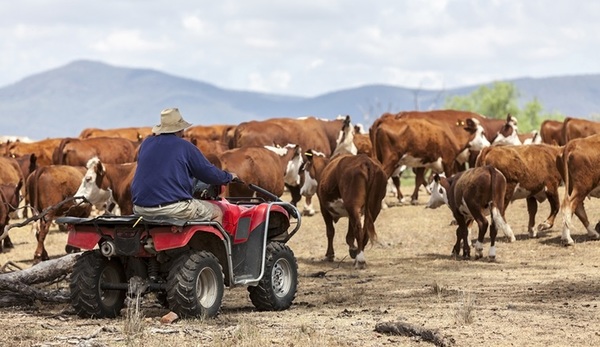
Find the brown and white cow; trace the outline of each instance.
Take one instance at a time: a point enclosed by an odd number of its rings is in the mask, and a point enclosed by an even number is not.
[[[51,222],[58,216],[88,217],[91,211],[91,205],[87,204],[78,204],[69,199],[73,197],[77,191],[80,185],[86,171],[85,167],[78,167],[66,165],[50,165],[37,168],[27,179],[28,192],[30,204],[38,214],[45,211],[46,215],[39,219],[39,229],[36,233],[37,245],[34,255],[34,263],[49,259],[48,254],[44,246],[45,239],[49,231]]]
[[[304,170],[310,177],[304,181],[304,185],[317,183],[316,190],[321,209],[321,214],[325,223],[328,242],[326,254],[327,261],[334,261],[334,254],[333,241],[335,233],[334,223],[344,216],[349,218],[346,238],[351,258],[355,259],[354,266],[360,269],[364,268],[366,264],[364,249],[369,240],[375,240],[376,232],[374,223],[379,215],[386,192],[387,176],[377,161],[364,154],[339,154],[330,160],[323,155],[308,155]],[[303,190],[315,189],[303,186]],[[365,217],[362,221],[361,216]]]
[[[128,139],[134,142],[141,142],[143,139],[152,134],[152,127],[125,127],[123,128],[100,129],[98,128],[87,128],[81,131],[79,138],[83,139],[99,137],[115,137]]]
[[[422,168],[421,172],[416,175],[415,189],[412,195],[411,203],[416,204],[418,200],[418,191],[420,186],[425,184],[424,169],[428,168],[437,173],[445,172],[449,176],[458,170],[457,160],[463,156],[462,163],[466,162],[469,156],[464,156],[464,151],[468,149],[479,150],[489,145],[477,120],[467,118],[465,127],[461,128],[464,136],[457,137],[454,130],[450,131],[448,125],[439,122],[421,118],[390,118],[379,122],[376,126],[371,128],[371,138],[375,157],[382,165],[388,177],[392,177],[402,165],[415,168]],[[398,198],[401,199],[400,191]]]
[[[249,147],[237,148],[226,151],[219,156],[220,163],[223,170],[235,172],[238,176],[245,184],[233,183],[227,185],[225,195],[233,197],[250,197],[254,196],[255,192],[246,186],[251,183],[261,187],[269,191],[277,196],[283,195],[285,184],[299,185],[298,168],[302,163],[302,159],[299,146],[293,145],[288,145],[284,147],[274,147],[270,146],[258,147]]]
[[[575,241],[571,238],[572,220],[572,216],[574,212],[586,228],[588,236],[592,239],[600,239],[600,235],[597,228],[591,225],[584,207],[584,198],[589,197],[600,198],[600,169],[598,169],[598,163],[600,163],[600,133],[589,137],[573,139],[564,146],[562,154],[557,161],[557,165],[564,181],[565,189],[565,194],[561,208],[564,221],[563,229],[561,239],[566,245],[573,245]]]
[[[547,144],[554,145],[563,146],[565,143],[563,139],[563,121],[553,120],[544,120],[540,127],[540,134],[542,142]]]
[[[131,185],[137,164],[136,162],[117,164],[103,163],[97,156],[88,161],[86,165],[87,170],[75,195],[84,197],[99,210],[106,209],[110,212],[115,213],[114,208],[111,203],[116,203],[119,208],[119,214],[124,215],[128,215],[133,214],[133,206],[131,190]]]
[[[247,147],[274,146],[284,146],[291,143],[306,149],[310,148],[326,154],[328,157],[333,152],[343,119],[329,120],[325,120],[313,117],[304,117],[302,118],[275,118],[259,121],[252,121],[240,123],[235,130],[232,145],[235,148]],[[296,205],[301,200],[300,190],[299,186],[286,185],[292,197],[292,204]],[[302,214],[310,215],[314,215],[315,211],[312,207],[311,201],[311,197],[305,197],[306,201]]]
[[[530,237],[537,237],[538,232],[547,230],[552,228],[560,207],[558,188],[562,180],[561,176],[556,167],[556,161],[563,151],[561,147],[544,144],[535,144],[526,146],[492,146],[484,149],[477,159],[476,166],[482,166],[491,165],[502,173],[506,180],[506,188],[504,204],[506,209],[511,201],[519,199],[526,199],[529,217],[528,232]],[[539,204],[547,199],[550,206],[550,213],[546,220],[535,227],[535,218]]]
[[[498,230],[502,231],[508,238],[510,242],[516,241],[512,230],[504,218],[505,207],[504,202],[504,196],[506,189],[506,181],[502,173],[491,166],[481,166],[460,172],[448,178],[435,174],[432,192],[426,208],[436,208],[444,204],[448,205],[458,225],[456,232],[457,240],[452,251],[453,256],[458,256],[460,252],[461,241],[463,246],[463,258],[470,258],[469,226],[474,220],[479,227],[479,231],[475,248],[475,255],[477,259],[483,257],[483,244],[485,236],[490,225],[486,216],[491,214],[492,220],[490,231],[490,242],[489,259],[495,259],[496,255],[495,243]]]
[[[126,163],[135,161],[136,155],[137,143],[124,138],[112,137],[94,137],[85,139],[68,138],[63,139],[53,154],[53,163],[57,165],[86,166],[87,162],[94,157],[98,157],[103,163]]]

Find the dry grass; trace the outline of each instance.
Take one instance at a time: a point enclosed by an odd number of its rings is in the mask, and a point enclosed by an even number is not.
[[[497,242],[497,261],[475,260],[457,260],[450,256],[455,239],[455,226],[449,225],[452,218],[449,209],[426,210],[423,206],[428,196],[423,192],[418,206],[393,207],[383,211],[376,222],[379,242],[366,248],[367,269],[359,271],[354,269],[345,244],[346,220],[339,220],[334,245],[336,253],[335,263],[323,262],[326,242],[323,220],[320,215],[303,218],[303,227],[288,243],[298,259],[300,277],[297,296],[291,309],[279,312],[257,312],[252,305],[245,288],[226,289],[221,314],[210,320],[181,320],[169,325],[160,324],[159,318],[169,311],[160,308],[147,296],[140,298],[138,309],[132,304],[122,311],[122,319],[93,320],[77,318],[68,305],[47,305],[38,303],[35,307],[2,308],[0,341],[11,341],[10,346],[65,346],[74,345],[168,347],[207,346],[292,346],[296,347],[323,346],[425,346],[424,342],[403,336],[391,336],[375,332],[374,327],[378,322],[400,321],[434,330],[455,340],[458,346],[479,346],[483,345],[544,347],[553,346],[584,346],[600,344],[600,336],[596,330],[600,300],[596,297],[600,289],[600,243],[588,240],[585,230],[575,218],[574,247],[563,247],[560,242],[562,218],[560,214],[553,229],[532,240],[527,235],[527,216],[525,200],[516,201],[508,207],[507,218],[518,239],[515,243]],[[27,227],[11,232],[16,249],[0,255],[0,265],[10,260],[25,268],[30,267],[35,245],[34,237]],[[51,258],[63,255],[66,234],[53,229],[46,242]],[[592,199],[585,202],[590,220],[595,224],[600,217],[600,200]],[[539,205],[537,222],[543,221],[549,213],[548,203]],[[485,238],[484,255],[489,250],[489,239]],[[403,192],[409,194],[411,187],[403,187]],[[138,337],[127,340],[130,333]]]

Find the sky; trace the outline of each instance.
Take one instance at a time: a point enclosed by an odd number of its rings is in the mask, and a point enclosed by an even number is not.
[[[548,77],[600,73],[600,2],[589,0],[454,0],[284,0],[195,0],[21,0],[0,2],[0,88],[35,74],[63,66],[75,60],[87,59],[122,67],[154,69],[165,73],[209,83],[222,88],[302,96],[314,96],[333,91],[373,84],[380,84],[423,89],[444,89],[523,77]]]

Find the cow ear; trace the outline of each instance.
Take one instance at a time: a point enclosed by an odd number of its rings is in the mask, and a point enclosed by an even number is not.
[[[105,171],[104,167],[100,161],[99,160],[96,166],[96,173],[98,176],[102,176],[103,175]]]

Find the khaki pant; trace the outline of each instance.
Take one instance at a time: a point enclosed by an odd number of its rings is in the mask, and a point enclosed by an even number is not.
[[[167,216],[171,218],[189,220],[212,220],[222,223],[223,214],[220,208],[214,204],[203,200],[191,199],[192,200],[183,201],[159,207],[145,207],[134,205],[133,210],[134,213],[142,216],[149,217]]]

